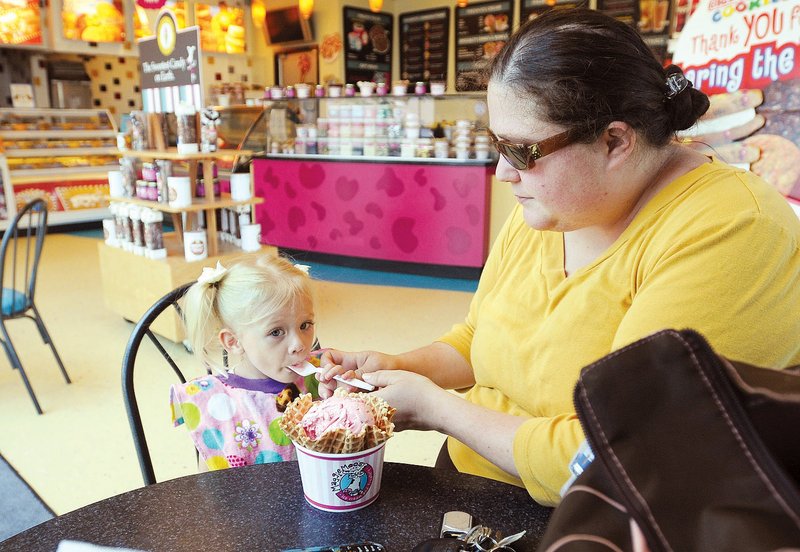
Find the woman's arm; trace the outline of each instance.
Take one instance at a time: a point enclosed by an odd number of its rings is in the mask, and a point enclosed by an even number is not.
[[[327,371],[319,374],[321,396],[330,396],[337,383],[331,378],[339,373],[348,377],[348,372],[353,372],[354,377],[361,377],[367,373],[382,370],[401,370],[415,373],[426,377],[440,387],[446,389],[458,389],[468,387],[475,383],[474,375],[471,366],[463,356],[450,345],[440,342],[435,342],[422,348],[396,355],[390,355],[374,351],[347,352],[331,349],[324,352],[320,360],[320,364],[327,367]]]
[[[381,388],[376,393],[397,409],[394,420],[398,430],[408,429],[435,430],[453,437],[513,476],[520,477],[513,458],[513,440],[517,429],[525,422],[525,418],[504,414],[475,405],[441,388],[429,379],[416,374],[403,371],[391,370],[364,374],[364,380]]]

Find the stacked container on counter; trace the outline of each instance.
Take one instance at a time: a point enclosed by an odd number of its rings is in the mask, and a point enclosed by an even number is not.
[[[393,95],[388,96],[385,85],[359,82],[360,98],[338,99],[355,96],[355,87],[345,87],[329,85],[326,96],[324,87],[318,84],[314,94],[316,98],[329,98],[307,112],[305,106],[312,91],[303,89],[302,98],[294,99],[295,91],[272,86],[266,95],[274,107],[286,106],[285,110],[293,122],[294,134],[284,124],[269,125],[288,129],[284,132],[271,132],[267,151],[274,155],[321,155],[355,157],[449,158],[487,160],[492,158],[486,134],[478,131],[474,139],[476,120],[439,121],[434,127],[422,124],[417,108],[408,102],[419,101],[427,95],[424,83],[417,83],[414,96],[404,97],[408,83],[400,82],[393,87]],[[439,85],[436,96],[443,91]],[[279,123],[273,118],[270,123]]]

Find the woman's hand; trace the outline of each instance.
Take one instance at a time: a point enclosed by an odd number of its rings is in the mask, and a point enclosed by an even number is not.
[[[336,375],[340,375],[346,379],[359,378],[365,373],[381,370],[390,370],[394,368],[395,364],[393,356],[374,351],[348,352],[331,349],[326,349],[320,357],[320,365],[325,371],[318,373],[316,378],[320,381],[319,392],[322,399],[330,397],[338,386],[346,387],[349,392],[359,391],[355,387],[340,383],[332,378]]]
[[[397,431],[411,429],[424,430],[441,429],[436,423],[440,418],[436,412],[439,405],[452,395],[438,386],[426,377],[411,372],[399,370],[382,370],[363,374],[363,380],[380,388],[372,393],[382,398],[397,411],[393,420]]]
[[[515,433],[526,418],[500,413],[474,404],[438,386],[428,378],[415,373],[401,370],[383,371],[365,373],[363,379],[379,388],[373,393],[381,397],[397,410],[393,420],[397,431],[410,429],[438,431],[451,436],[465,444],[513,476],[519,477],[519,472],[514,463],[513,454],[513,442]]]

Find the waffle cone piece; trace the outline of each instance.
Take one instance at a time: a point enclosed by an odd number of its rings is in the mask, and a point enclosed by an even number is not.
[[[299,397],[289,404],[279,422],[280,428],[293,442],[305,448],[316,452],[337,454],[358,452],[372,448],[383,443],[392,436],[394,428],[392,421],[395,411],[386,401],[377,396],[364,393],[347,393],[341,389],[336,389],[335,396],[341,397],[349,397],[364,402],[372,414],[375,421],[375,425],[365,425],[361,432],[354,434],[348,429],[342,428],[325,432],[315,440],[310,438],[302,426],[303,418],[313,404],[311,394],[305,394]]]

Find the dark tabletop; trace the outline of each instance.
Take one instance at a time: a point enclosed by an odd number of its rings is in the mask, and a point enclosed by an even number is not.
[[[175,479],[112,497],[47,521],[0,543],[0,551],[41,551],[54,552],[62,539],[80,540],[100,545],[126,547],[153,552],[205,551],[276,551],[284,549],[371,541],[383,544],[390,551],[408,551],[420,541],[439,535],[443,513],[458,509],[472,514],[475,522],[489,526],[505,536],[524,530],[528,535],[513,545],[517,552],[535,550],[551,512],[533,501],[524,489],[483,478],[434,468],[386,462],[378,500],[365,508],[347,513],[328,513],[313,508],[304,500],[297,462],[283,462],[209,472]]]

